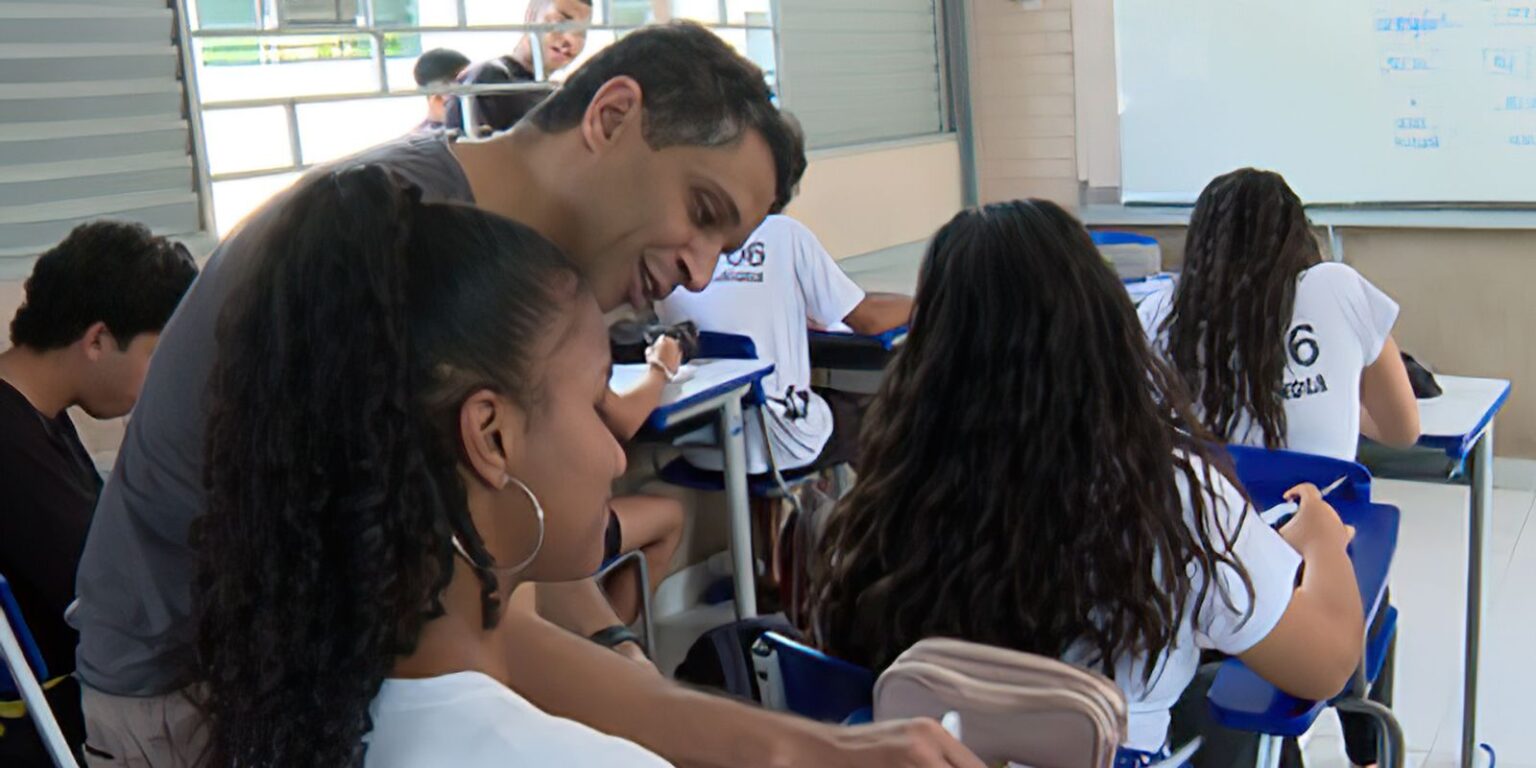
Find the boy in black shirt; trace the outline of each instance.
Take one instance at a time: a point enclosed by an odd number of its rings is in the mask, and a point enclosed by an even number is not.
[[[10,583],[24,617],[41,650],[50,677],[48,698],[69,742],[77,751],[84,738],[79,689],[70,675],[75,665],[76,633],[64,622],[63,613],[74,597],[76,568],[102,482],[66,411],[72,405],[99,419],[125,416],[136,402],[158,335],[196,275],[196,266],[184,247],[153,235],[143,225],[103,221],[77,226],[63,242],[39,258],[25,286],[25,299],[10,325],[11,348],[0,354],[0,572]],[[7,766],[52,765],[28,718],[10,718],[20,707],[0,707],[0,764]]]
[[[541,82],[579,56],[585,47],[586,32],[580,29],[551,31],[525,35],[510,54],[473,65],[464,72],[460,79],[463,84],[481,85]],[[552,92],[553,86],[544,81],[543,87],[525,91],[481,95],[473,98],[475,130],[466,129],[459,99],[451,99],[447,108],[446,126],[462,130],[462,135],[485,136],[507,130]],[[546,24],[586,23],[592,19],[591,0],[535,0],[529,4],[527,23]],[[534,45],[538,41],[541,61],[535,62]]]

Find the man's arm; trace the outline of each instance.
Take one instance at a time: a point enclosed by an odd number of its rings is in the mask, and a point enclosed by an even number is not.
[[[913,305],[912,298],[901,294],[872,292],[867,294],[864,299],[844,318],[844,323],[858,334],[870,336],[878,335],[897,327],[907,325],[910,319]]]
[[[980,761],[931,720],[892,721],[857,727],[837,727],[763,710],[739,702],[685,688],[515,606],[504,616],[502,631],[512,658],[511,687],[547,712],[581,722],[600,731],[638,743],[684,768],[769,768],[813,766],[825,768],[986,768]]]

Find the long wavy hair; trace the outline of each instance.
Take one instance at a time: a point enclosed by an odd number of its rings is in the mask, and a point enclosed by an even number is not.
[[[880,670],[921,638],[945,635],[1059,658],[1072,651],[1112,675],[1114,662],[1126,654],[1158,654],[1174,642],[1185,611],[1201,604],[1208,586],[1192,597],[1190,564],[1212,574],[1220,563],[1235,568],[1251,591],[1246,573],[1229,553],[1238,531],[1213,530],[1210,495],[1191,491],[1194,525],[1187,521],[1178,479],[1192,489],[1208,488],[1226,463],[1207,448],[1208,435],[1195,423],[1176,375],[1151,353],[1125,290],[1080,223],[1054,203],[1033,200],[996,204],[960,213],[936,234],[922,263],[910,334],[889,368],[862,433],[861,479],[829,521],[813,566],[811,624],[821,643],[833,655]]]
[[[211,764],[217,766],[345,766],[361,764],[370,704],[398,656],[411,653],[424,624],[444,611],[440,599],[453,572],[455,535],[479,567],[494,564],[469,515],[459,474],[458,409],[471,394],[488,388],[523,404],[537,399],[540,380],[531,369],[534,345],[581,284],[555,247],[522,225],[465,206],[421,204],[416,193],[376,166],[314,177],[288,199],[279,218],[249,235],[263,237],[263,249],[219,321],[205,450],[207,509],[193,533],[199,559],[194,601],[199,615],[196,666],[211,727]],[[480,567],[484,623],[490,628],[500,615],[496,578]]]
[[[1170,313],[1159,330],[1166,335],[1166,355],[1186,381],[1206,426],[1221,440],[1230,442],[1244,437],[1235,433],[1245,415],[1261,430],[1266,448],[1284,446],[1287,430],[1282,390],[1287,354],[1286,332],[1292,320],[1298,276],[1323,260],[1300,199],[1279,174],[1245,167],[1214,179],[1202,192],[1193,212],[1187,238],[1183,271]]]

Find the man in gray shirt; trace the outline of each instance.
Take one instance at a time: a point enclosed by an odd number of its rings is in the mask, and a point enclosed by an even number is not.
[[[681,284],[696,292],[708,283],[719,255],[737,249],[773,205],[787,201],[805,165],[800,140],[772,105],[760,71],[701,26],[679,24],[633,32],[592,59],[517,129],[485,144],[450,144],[441,136],[416,136],[383,145],[326,170],[374,162],[421,188],[425,200],[466,202],[524,222],[557,244],[581,268],[604,308],[656,300]],[[188,697],[196,620],[191,611],[196,558],[187,537],[203,506],[204,389],[215,357],[215,327],[226,299],[239,290],[288,194],[269,202],[221,244],[165,331],[114,471],[103,494],[83,554],[70,621],[82,634],[78,657],[91,765],[186,765],[198,762],[200,720]],[[542,661],[522,665],[513,686],[541,707],[646,745],[676,762],[700,765],[971,765],[943,733],[926,721],[840,731],[756,711],[681,689],[628,660],[534,617],[513,612],[505,625],[510,652]]]

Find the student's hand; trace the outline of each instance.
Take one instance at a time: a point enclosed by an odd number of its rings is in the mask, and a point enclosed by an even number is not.
[[[646,359],[648,364],[659,364],[672,374],[676,374],[680,368],[683,356],[681,347],[677,340],[665,335],[658,338],[646,351]]]
[[[936,722],[930,719],[910,719],[850,727],[837,727],[829,732],[829,742],[819,754],[806,754],[795,760],[790,764],[836,768],[860,768],[876,766],[898,768],[987,768],[971,751],[957,741]]]
[[[1299,509],[1292,518],[1279,532],[1293,548],[1304,555],[1312,548],[1321,547],[1329,551],[1343,551],[1354,537],[1354,527],[1345,525],[1334,508],[1324,500],[1318,488],[1309,482],[1292,488],[1286,492],[1285,498],[1297,504]]]

